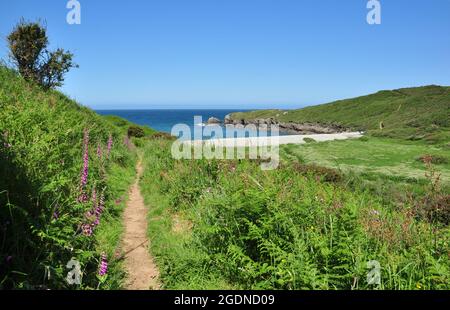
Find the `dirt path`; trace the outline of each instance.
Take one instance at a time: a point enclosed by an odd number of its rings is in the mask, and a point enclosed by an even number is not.
[[[139,180],[143,170],[141,161],[140,159],[136,167],[137,173],[136,180],[131,189],[126,207],[124,211],[124,225],[125,229],[123,241],[123,250],[125,253],[125,268],[127,272],[127,280],[125,286],[126,289],[135,290],[160,289],[159,276],[159,272],[154,260],[149,251],[149,241],[147,237],[147,215],[148,211],[139,188]]]

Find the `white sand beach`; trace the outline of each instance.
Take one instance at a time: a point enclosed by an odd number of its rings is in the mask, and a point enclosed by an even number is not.
[[[364,135],[360,132],[343,132],[345,133],[325,134],[294,135],[265,137],[253,137],[231,138],[227,138],[204,140],[192,140],[182,142],[185,144],[192,144],[197,145],[202,143],[209,144],[213,144],[216,146],[228,147],[263,146],[267,145],[272,146],[290,144],[305,144],[304,138],[311,138],[318,142],[337,140],[342,140],[362,137]]]

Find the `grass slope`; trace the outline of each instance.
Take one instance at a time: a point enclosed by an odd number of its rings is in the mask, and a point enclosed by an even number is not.
[[[424,139],[431,142],[450,142],[450,87],[433,86],[407,88],[389,91],[382,91],[369,95],[300,109],[287,111],[275,110],[264,110],[248,112],[240,112],[231,114],[231,119],[243,119],[274,118],[283,122],[316,122],[326,124],[338,124],[355,129],[367,131],[372,134],[413,140]],[[380,131],[380,123],[384,124],[384,129]]]
[[[3,238],[0,247],[0,288],[119,288],[121,283],[120,266],[114,257],[121,229],[119,218],[128,187],[134,176],[135,154],[123,144],[123,130],[87,108],[82,107],[59,92],[55,91],[44,92],[39,88],[28,84],[13,71],[0,66],[0,222]],[[86,213],[99,204],[102,191],[104,193],[105,209],[91,237],[82,234],[81,225],[92,221]],[[72,257],[80,261],[83,274],[81,286],[71,286],[66,281],[66,275],[70,270],[65,266]],[[83,165],[83,139],[85,130],[89,130],[88,157],[89,162],[87,184],[84,189],[80,188],[80,177]],[[98,278],[97,273],[100,255],[104,251],[109,261],[110,276]],[[78,200],[82,189],[86,194],[89,200],[81,204]],[[111,154],[107,155],[107,142],[111,135],[113,143]]]

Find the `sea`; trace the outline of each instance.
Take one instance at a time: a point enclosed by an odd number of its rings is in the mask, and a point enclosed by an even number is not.
[[[191,133],[191,138],[194,139],[194,129],[198,130],[201,128],[203,132],[207,126],[206,123],[210,117],[215,117],[223,121],[226,115],[238,111],[227,109],[163,109],[153,109],[151,110],[97,110],[96,112],[102,115],[115,115],[121,117],[139,125],[147,125],[155,130],[164,132],[171,133],[174,126],[178,124],[184,124],[190,127]],[[253,132],[246,132],[242,131],[241,134],[248,136],[272,135],[271,133]],[[212,135],[205,135],[203,139],[215,138],[214,134]],[[174,133],[173,135],[178,137],[185,136],[180,133]],[[286,135],[289,133],[280,132],[279,135]],[[239,112],[244,112],[249,110],[239,110]],[[195,119],[195,117],[200,117],[201,119]]]

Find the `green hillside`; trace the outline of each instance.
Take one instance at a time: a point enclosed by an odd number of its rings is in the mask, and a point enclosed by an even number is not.
[[[119,279],[113,277],[97,280],[97,268],[102,251],[109,258],[113,257],[121,226],[118,220],[129,184],[134,177],[135,154],[124,142],[125,137],[121,128],[87,108],[82,107],[57,91],[44,91],[27,83],[13,71],[0,66],[0,228],[4,237],[0,245],[0,288],[67,288],[71,287],[65,280],[68,270],[66,265],[72,257],[80,261],[83,272],[82,288],[96,288],[101,283],[102,287],[117,287]],[[88,213],[100,206],[104,209],[97,218],[99,222],[94,225]],[[110,261],[110,268],[114,270],[119,262]],[[92,227],[93,233],[84,233],[87,226]],[[82,180],[84,169],[87,175],[85,185]]]
[[[382,91],[369,95],[330,103],[296,110],[283,111],[279,110],[265,110],[235,113],[231,114],[231,119],[248,119],[273,118],[283,122],[315,122],[325,124],[339,124],[357,130],[367,131],[371,134],[415,140],[423,139],[432,142],[446,142],[450,140],[450,87],[434,86],[425,86],[414,88],[407,88],[389,91]],[[380,123],[385,129],[380,129]]]

